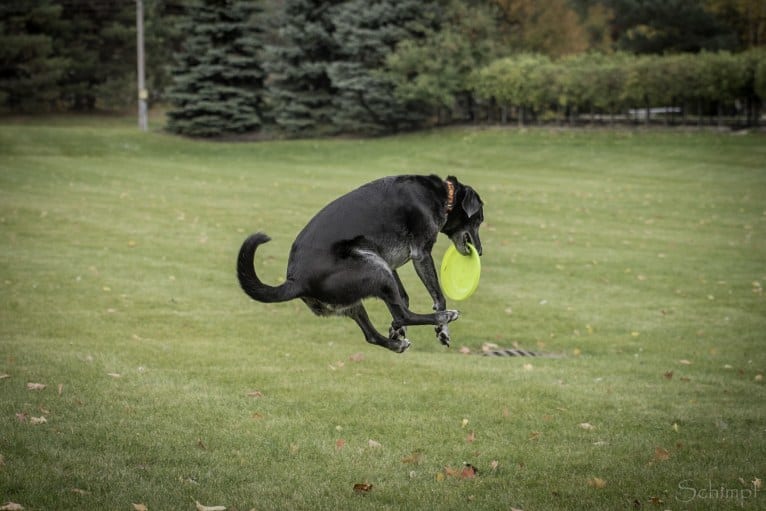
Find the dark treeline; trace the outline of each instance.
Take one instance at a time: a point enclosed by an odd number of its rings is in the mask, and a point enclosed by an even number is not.
[[[168,108],[168,130],[197,137],[266,129],[295,137],[339,133],[386,133],[452,122],[645,122],[657,116],[664,122],[757,123],[766,88],[766,2],[757,0],[144,0],[147,81],[150,103]],[[0,110],[6,112],[125,111],[136,103],[136,6],[133,0],[6,0],[0,4]]]

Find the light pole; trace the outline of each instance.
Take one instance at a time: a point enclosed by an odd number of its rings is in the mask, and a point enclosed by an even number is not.
[[[148,130],[147,106],[148,92],[145,87],[144,45],[143,12],[143,0],[136,0],[137,48],[137,63],[138,85],[138,123],[139,127],[143,132]]]

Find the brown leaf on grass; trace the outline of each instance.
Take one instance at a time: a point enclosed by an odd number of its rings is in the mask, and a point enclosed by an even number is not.
[[[354,492],[361,494],[370,492],[372,490],[373,486],[372,484],[368,483],[356,483],[353,487]]]
[[[450,466],[446,466],[443,473],[442,481],[444,477],[450,477],[461,480],[466,479],[471,479],[475,478],[478,474],[478,469],[473,465],[468,463],[464,463],[464,466],[459,468],[454,468]],[[437,476],[437,480],[440,480],[438,474]]]
[[[26,388],[29,390],[35,391],[39,391],[44,390],[47,386],[47,385],[39,383],[33,383],[29,382],[31,383],[27,383]]]
[[[368,442],[368,446],[371,448],[382,448],[382,444],[377,441],[373,440],[374,439],[369,439]]]
[[[472,479],[478,476],[478,469],[470,464],[465,464],[463,468],[460,473],[460,479]]]
[[[354,362],[356,363],[361,362],[365,359],[365,357],[364,353],[360,352],[353,354],[349,356],[349,361]]]
[[[540,438],[542,433],[538,431],[534,431],[529,434],[528,439],[531,441],[538,441]]]
[[[224,506],[206,506],[195,500],[196,507],[197,511],[226,511],[226,507]]]
[[[88,491],[77,488],[72,488],[71,490],[71,494],[72,493],[83,496],[88,495],[91,493]]]
[[[258,398],[264,397],[262,392],[258,390],[254,390],[247,393],[247,397]]]
[[[457,351],[461,354],[465,355],[469,355],[471,354],[471,350],[469,347],[465,346],[461,346],[461,348]]]
[[[119,373],[109,372],[111,373],[107,373],[107,377],[108,376],[114,379],[117,379],[122,377],[123,376]]]
[[[346,440],[344,439],[338,439],[335,444],[336,450],[340,450],[344,448],[346,444]]]
[[[672,380],[674,373],[673,371],[668,371],[664,373],[664,378],[668,380]]]
[[[207,450],[207,446],[203,441],[201,438],[199,438],[196,443],[197,447],[203,450]]]
[[[61,397],[63,393],[64,386],[65,385],[61,383],[59,384],[58,385],[58,396]]]
[[[585,423],[580,423],[579,426],[582,429],[588,431],[592,431],[596,429],[596,427],[592,425],[592,424],[588,422],[583,422]]]
[[[142,503],[132,503],[132,504],[134,511],[148,511],[148,510],[147,506]]]
[[[494,471],[498,468],[499,464],[500,463],[496,460],[494,460],[490,463],[490,467],[492,471]]]
[[[21,511],[25,510],[23,506],[17,503],[12,502],[8,502],[0,506],[0,511]]]
[[[0,380],[8,379],[12,376],[6,373],[2,373],[1,375],[0,373]]]
[[[23,423],[27,422],[29,415],[25,412],[20,412],[15,414],[16,418],[18,422]]]
[[[587,480],[587,485],[593,488],[598,489],[602,489],[606,487],[608,483],[604,479],[596,477],[592,477]]]
[[[658,462],[665,461],[669,460],[671,456],[669,452],[665,449],[661,447],[656,447],[651,462]]]
[[[409,464],[413,464],[417,465],[422,461],[424,454],[420,451],[414,451],[409,455],[405,456],[401,459],[402,463]]]
[[[470,432],[466,437],[466,442],[471,443],[473,443],[476,439],[476,435],[474,431],[470,431]]]
[[[47,423],[47,419],[43,416],[39,417],[30,417],[29,423],[32,425],[39,425]]]

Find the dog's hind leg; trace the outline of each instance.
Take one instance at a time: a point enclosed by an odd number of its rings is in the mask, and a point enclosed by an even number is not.
[[[405,306],[405,307],[409,307],[409,297],[398,274],[396,270],[393,270],[392,273],[396,282],[399,294]],[[406,327],[402,326],[395,330],[392,325],[389,330],[389,337],[392,339],[406,339]]]
[[[372,324],[363,305],[360,303],[347,309],[344,314],[354,320],[359,325],[365,336],[367,342],[384,347],[394,352],[401,353],[410,347],[410,341],[402,336],[394,338],[388,338],[379,333]]]

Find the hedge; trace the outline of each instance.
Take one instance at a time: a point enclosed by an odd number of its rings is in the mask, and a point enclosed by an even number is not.
[[[471,86],[476,99],[483,109],[482,118],[507,122],[514,114],[520,125],[530,120],[565,122],[613,122],[617,119],[649,123],[653,117],[676,123],[703,122],[758,124],[760,110],[766,96],[766,50],[752,50],[744,53],[734,54],[727,52],[646,56],[618,53],[609,55],[585,54],[554,60],[540,54],[521,54],[495,61],[472,75]]]

